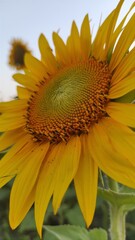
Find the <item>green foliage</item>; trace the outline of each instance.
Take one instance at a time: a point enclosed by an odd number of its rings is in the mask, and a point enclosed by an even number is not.
[[[48,234],[46,234],[44,239],[47,240],[82,240],[107,240],[107,232],[105,230],[101,229],[96,229],[89,231],[84,228],[79,226],[64,225],[62,226],[45,226],[45,228]],[[53,235],[53,239],[52,237]]]
[[[108,239],[107,234],[107,232],[103,229],[99,228],[101,229],[94,228],[96,229],[94,229],[90,231],[89,230],[89,234],[90,240],[100,240],[98,239],[103,240],[107,240]]]
[[[54,236],[56,240],[72,240],[70,239],[77,240],[90,240],[88,232],[86,229],[79,226],[63,225],[61,226],[45,226],[45,229],[51,234],[48,239],[45,237],[46,240],[49,240],[51,235],[53,235]]]

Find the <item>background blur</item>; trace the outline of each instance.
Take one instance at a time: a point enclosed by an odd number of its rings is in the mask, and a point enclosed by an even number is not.
[[[52,32],[57,30],[65,41],[70,31],[71,24],[74,19],[79,27],[80,27],[82,21],[87,12],[91,21],[91,26],[93,30],[93,35],[94,35],[99,25],[100,19],[104,20],[104,19],[117,4],[120,0],[110,0],[112,1],[104,0],[67,0],[69,1],[61,0],[48,0],[50,1],[44,0],[0,0],[0,100],[4,101],[10,99],[15,96],[16,90],[15,86],[16,86],[15,82],[12,80],[12,76],[16,71],[8,66],[8,58],[10,46],[10,43],[13,38],[17,38],[21,39],[29,45],[27,46],[31,49],[34,56],[39,57],[38,42],[38,38],[40,33],[44,33],[49,41],[53,49],[52,38]],[[133,0],[125,0],[120,16],[120,18],[126,13],[130,6]]]

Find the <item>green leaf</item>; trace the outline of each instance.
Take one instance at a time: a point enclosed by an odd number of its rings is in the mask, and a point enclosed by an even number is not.
[[[100,229],[95,228],[97,229],[94,229],[89,232],[89,236],[90,238],[88,239],[93,240],[100,240],[98,239],[103,240],[107,240],[107,233],[104,229],[98,228]]]
[[[81,212],[79,207],[77,203],[75,206],[70,209],[69,208],[67,212],[66,210],[65,216],[69,223],[69,224],[74,225],[78,225],[84,227],[85,227],[85,224],[84,219]]]
[[[49,232],[48,233],[46,230],[45,235],[43,239],[44,240],[55,240],[59,238],[57,238]]]
[[[44,227],[46,230],[47,231],[52,234],[52,235],[56,237],[56,240],[72,240],[70,239],[75,240],[91,240],[89,236],[89,232],[86,229],[79,226],[61,225],[63,226],[46,226]],[[46,240],[46,237],[45,238]]]

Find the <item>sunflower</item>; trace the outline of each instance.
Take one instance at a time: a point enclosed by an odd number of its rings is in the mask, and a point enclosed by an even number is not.
[[[9,65],[17,69],[17,70],[24,69],[25,65],[24,61],[24,57],[25,53],[31,53],[31,52],[28,47],[27,44],[25,44],[22,40],[18,39],[13,39],[11,42],[11,47],[9,55]]]
[[[80,31],[78,29],[75,22],[73,21],[70,34],[65,44],[57,32],[53,32],[53,40],[55,48],[55,55],[53,52],[45,36],[41,34],[39,38],[39,47],[41,54],[41,60],[38,60],[30,54],[26,54],[25,59],[26,70],[24,74],[15,74],[14,79],[23,86],[18,86],[18,99],[6,103],[2,102],[0,105],[0,110],[2,114],[0,117],[0,131],[4,132],[0,139],[0,151],[11,147],[0,162],[0,187],[4,185],[14,177],[15,179],[11,190],[9,219],[12,229],[16,228],[21,222],[33,204],[34,204],[36,226],[40,237],[42,234],[42,226],[46,210],[51,197],[54,211],[56,213],[71,181],[74,180],[75,189],[78,201],[87,226],[91,224],[95,210],[96,202],[98,179],[98,168],[115,180],[130,187],[135,188],[135,134],[131,128],[135,128],[135,105],[131,103],[125,103],[119,102],[120,98],[135,89],[135,48],[131,46],[135,38],[134,24],[135,22],[135,14],[125,23],[128,15],[135,5],[134,3],[120,23],[116,25],[120,10],[124,1],[121,0],[117,6],[110,14],[100,26],[94,40],[92,41],[88,15],[86,15],[82,23]]]

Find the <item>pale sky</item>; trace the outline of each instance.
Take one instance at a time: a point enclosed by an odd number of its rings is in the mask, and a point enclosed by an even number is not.
[[[10,46],[10,41],[14,38],[19,38],[26,42],[32,51],[34,56],[39,57],[38,42],[38,36],[42,33],[46,36],[50,43],[53,49],[52,40],[52,31],[59,31],[60,35],[65,41],[68,35],[69,35],[72,21],[75,20],[79,28],[85,15],[88,13],[91,20],[91,25],[94,29],[94,34],[98,27],[101,16],[102,16],[102,20],[113,10],[119,1],[119,0],[56,0],[0,0],[0,100],[4,101],[10,99],[16,95],[16,85],[11,76],[17,71],[8,66],[8,57]],[[120,16],[121,19],[129,8],[134,1],[135,0],[125,0]]]

